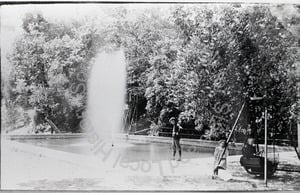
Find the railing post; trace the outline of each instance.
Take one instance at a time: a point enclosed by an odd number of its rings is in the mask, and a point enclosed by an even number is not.
[[[267,109],[265,106],[265,113],[264,111],[265,117],[265,140],[264,149],[265,153],[264,160],[264,179],[265,185],[267,188],[267,153],[268,149],[267,140],[267,117],[268,117],[267,113]]]
[[[298,131],[298,151],[300,155],[300,121],[299,119],[297,123]]]

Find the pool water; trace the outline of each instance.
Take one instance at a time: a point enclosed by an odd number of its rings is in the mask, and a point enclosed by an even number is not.
[[[105,149],[112,148],[113,152],[118,154],[122,154],[122,158],[124,162],[148,161],[152,161],[167,160],[172,158],[172,149],[171,144],[148,142],[125,141],[121,141],[113,145],[113,147],[107,143]],[[93,145],[89,143],[87,139],[83,138],[75,138],[71,139],[31,139],[17,140],[20,142],[33,145],[66,152],[79,154],[84,155],[100,155],[92,151]],[[195,158],[212,157],[213,153],[211,149],[207,149],[203,148],[187,146],[182,146],[182,158]]]

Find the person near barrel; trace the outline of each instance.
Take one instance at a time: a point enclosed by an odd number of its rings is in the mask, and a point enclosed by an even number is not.
[[[215,179],[218,175],[220,169],[222,170],[226,170],[227,168],[227,159],[229,152],[228,154],[228,149],[225,148],[226,144],[225,140],[221,140],[220,139],[219,144],[215,149],[214,154],[214,161],[213,174],[212,179]]]

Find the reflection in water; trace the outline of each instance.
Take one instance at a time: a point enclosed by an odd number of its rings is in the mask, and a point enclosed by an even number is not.
[[[112,149],[114,156],[122,155],[122,162],[148,161],[167,160],[171,158],[172,150],[170,144],[156,143],[137,142],[133,142],[119,141],[117,146]],[[94,155],[91,150],[92,144],[87,143],[87,139],[47,139],[49,140],[41,139],[34,139],[32,140],[25,140],[19,141],[26,143],[61,151],[79,154],[84,155]],[[183,146],[183,158],[194,158],[211,157],[213,154],[213,150],[209,149],[199,148],[190,148],[187,146]]]

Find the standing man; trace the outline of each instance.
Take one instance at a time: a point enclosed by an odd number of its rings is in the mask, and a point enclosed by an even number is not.
[[[172,130],[172,136],[173,140],[172,138],[173,155],[173,160],[175,160],[176,151],[178,150],[179,154],[178,162],[179,161],[181,161],[181,154],[182,156],[181,152],[180,139],[180,135],[182,128],[177,122],[177,119],[174,117],[172,117],[169,121],[172,125],[173,129]]]

